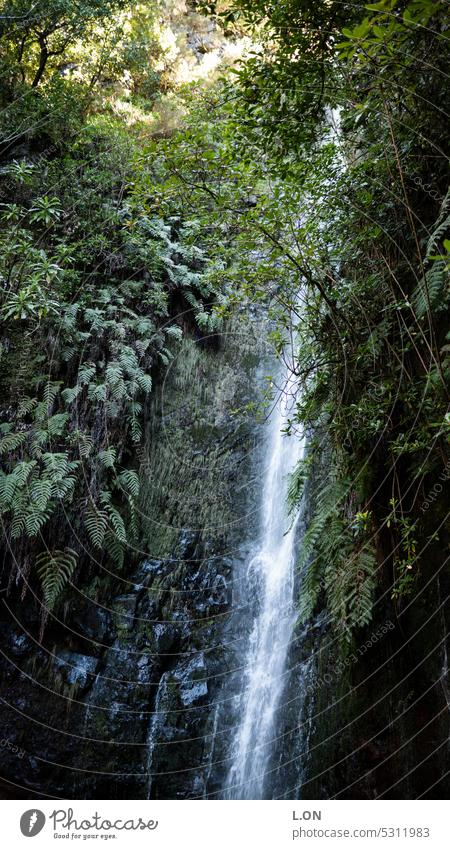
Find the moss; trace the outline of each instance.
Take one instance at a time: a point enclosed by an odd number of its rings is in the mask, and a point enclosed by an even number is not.
[[[253,373],[259,352],[255,336],[260,328],[249,326],[246,338],[241,330],[236,335],[227,328],[219,352],[202,348],[191,338],[184,339],[177,357],[171,366],[163,386],[154,396],[145,441],[147,448],[141,459],[141,492],[140,509],[144,517],[143,546],[154,558],[167,558],[173,550],[181,528],[193,528],[210,536],[219,536],[225,528],[230,529],[240,519],[232,495],[235,485],[234,469],[238,452],[247,453],[251,446],[250,431],[253,420],[247,409],[233,415],[235,409],[254,396]]]

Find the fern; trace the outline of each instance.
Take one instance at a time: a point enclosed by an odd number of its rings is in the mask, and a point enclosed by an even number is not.
[[[116,450],[113,446],[99,452],[98,457],[101,464],[107,469],[114,469],[116,461]]]
[[[11,510],[17,502],[18,490],[25,490],[28,481],[35,469],[37,465],[36,461],[23,461],[18,463],[10,474],[4,474],[0,475],[0,505],[4,513]]]
[[[158,355],[165,366],[168,366],[170,362],[172,357],[172,353],[165,347],[161,348],[163,349],[158,350]]]
[[[36,422],[42,422],[48,419],[56,398],[60,391],[61,381],[55,382],[48,382],[45,387],[43,394],[43,400],[37,403],[35,407],[35,413],[34,417]]]
[[[133,443],[140,443],[142,436],[142,429],[139,420],[136,416],[132,415],[129,419],[130,429],[131,427],[131,434]]]
[[[131,348],[127,346],[122,348],[119,357],[119,362],[120,366],[124,373],[130,376],[135,375],[139,368],[136,352]]]
[[[57,550],[51,553],[47,552],[41,553],[36,559],[37,572],[41,582],[46,607],[50,610],[54,608],[56,602],[70,580],[76,567],[77,556],[76,552],[68,548],[63,551]]]
[[[68,413],[60,413],[54,415],[47,420],[47,428],[49,437],[57,437],[61,436],[64,430],[67,423],[68,417]]]
[[[98,384],[90,384],[88,388],[88,397],[89,401],[96,402],[94,403],[105,401],[107,394],[107,385],[104,383],[100,383]]]
[[[61,396],[64,402],[68,405],[72,403],[78,396],[81,390],[81,385],[77,384],[76,386],[64,389],[61,393]]]
[[[52,481],[48,479],[39,478],[34,481],[30,489],[30,499],[34,508],[38,511],[43,511],[46,509],[52,493]]]
[[[433,232],[429,238],[427,244],[426,253],[427,259],[438,247],[439,241],[447,234],[450,229],[450,189],[449,189],[442,203],[439,215],[434,227]]]
[[[76,475],[68,475],[66,478],[59,480],[53,482],[52,489],[52,493],[53,497],[67,504],[72,500],[77,480]]]
[[[60,500],[71,500],[76,484],[77,478],[75,473],[79,466],[79,461],[69,461],[67,454],[63,453],[43,454],[43,459],[45,467],[45,472],[51,482],[52,488],[52,496]]]
[[[107,385],[109,386],[112,396],[116,401],[120,401],[127,395],[122,366],[113,360],[107,367],[105,376]]]
[[[413,304],[416,314],[421,319],[427,312],[428,304],[436,312],[442,303],[442,308],[445,308],[444,298],[442,297],[446,280],[446,265],[444,260],[434,260],[431,268],[426,272],[425,277],[420,280],[415,289],[413,295]]]
[[[3,485],[5,488],[5,492],[8,493],[8,499],[12,498],[16,487],[22,487],[26,484],[37,465],[37,461],[34,460],[30,461],[22,461],[16,464],[13,470],[9,475],[5,475],[3,479]]]
[[[96,365],[90,362],[80,365],[78,372],[78,383],[83,386],[89,384],[96,373]]]
[[[89,308],[85,310],[84,316],[87,322],[90,326],[91,333],[98,333],[104,329],[106,325],[105,317],[105,312],[96,308],[93,309]]]
[[[177,341],[181,340],[183,335],[181,327],[177,325],[170,325],[164,329],[165,334],[170,337],[176,339]]]
[[[122,568],[124,561],[124,549],[123,544],[119,541],[114,533],[109,530],[108,529],[105,540],[105,546],[109,556],[116,566],[120,569]]]
[[[374,587],[375,589],[376,562],[375,553],[371,548],[363,547],[358,551],[350,553],[347,557],[336,558],[333,563],[328,566],[325,573],[325,584],[328,608],[332,618],[343,634],[346,640],[350,640],[354,629],[368,624],[372,616]]]
[[[300,560],[300,566],[304,566],[307,561],[312,555],[324,536],[324,531],[327,524],[331,519],[336,517],[336,513],[338,506],[344,499],[349,489],[349,482],[345,479],[338,479],[334,474],[330,474],[330,478],[316,497],[316,507],[314,516],[303,538]],[[327,541],[328,546],[332,546],[332,538]]]
[[[52,477],[58,478],[68,473],[69,465],[68,455],[64,452],[47,452],[42,455],[42,460],[47,473]]]
[[[0,476],[0,512],[11,514],[11,533],[14,539],[26,534],[30,537],[35,537],[50,518],[55,506],[54,499],[71,498],[75,487],[76,477],[74,473],[78,466],[78,461],[69,461],[67,455],[47,453],[41,456],[41,466],[39,467],[36,460],[17,464],[10,474]]]
[[[133,325],[133,329],[137,332],[136,333],[142,336],[147,336],[154,332],[155,328],[153,322],[149,319],[145,317],[139,317]]]
[[[319,598],[321,587],[321,573],[318,560],[316,559],[307,568],[302,578],[298,606],[298,616],[301,623],[306,622],[313,614]]]
[[[450,231],[450,189],[442,204],[440,212],[432,233],[427,242],[425,262],[432,265],[419,281],[413,293],[412,300],[416,314],[420,318],[426,314],[429,307],[435,311],[440,307],[445,308],[443,292],[448,277],[446,261],[438,257],[432,257],[433,253],[438,250],[440,240]]]
[[[87,283],[80,298],[73,304],[61,303],[56,329],[50,321],[40,322],[35,337],[27,336],[11,389],[15,390],[14,417],[0,428],[0,454],[7,457],[6,469],[0,472],[0,510],[9,534],[14,538],[39,536],[47,522],[61,520],[58,504],[70,505],[77,491],[83,506],[84,533],[95,550],[107,547],[107,554],[120,567],[128,539],[138,539],[138,514],[135,502],[139,495],[139,475],[132,469],[116,470],[117,457],[127,441],[136,444],[142,440],[144,399],[152,390],[151,369],[157,356],[167,365],[174,355],[170,348],[182,338],[182,328],[169,319],[172,282],[185,290],[196,315],[204,314],[205,327],[211,316],[201,304],[208,285],[201,286],[200,262],[207,259],[194,243],[197,234],[186,228],[187,244],[179,244],[180,221],[139,216],[139,238],[135,232],[123,233],[125,248],[139,258],[139,268],[148,268],[145,279],[104,282]],[[35,246],[35,233],[22,228],[13,237],[24,242],[18,247],[6,246],[13,252],[24,250],[40,270],[45,260],[48,275],[53,275],[54,258]],[[63,576],[72,553],[57,551],[38,565]],[[81,473],[84,457],[92,461],[92,489],[96,499],[98,488],[108,486],[115,495],[105,489],[94,506],[87,488],[90,484]],[[67,294],[76,275],[68,245],[58,243],[56,251],[67,260]],[[104,424],[115,440],[104,449],[101,441]],[[27,261],[20,274],[24,277],[35,268]],[[16,454],[27,451],[27,462],[19,462]],[[82,423],[77,431],[73,418],[76,411]],[[87,362],[75,361],[84,349]],[[48,602],[56,598],[56,592],[47,591]],[[102,233],[98,242],[106,245],[107,238]],[[9,352],[0,344],[0,356]],[[72,521],[73,509],[65,517]]]
[[[25,533],[26,527],[28,500],[25,492],[21,492],[15,500],[11,524],[11,534],[14,539],[18,539]]]
[[[78,450],[80,457],[84,459],[89,456],[92,451],[93,447],[93,439],[87,434],[81,431],[77,430],[72,433],[72,439],[73,443],[77,445]]]
[[[111,500],[112,496],[111,492],[107,490],[103,490],[100,494],[100,501],[105,508],[112,527],[108,529],[111,536],[111,531],[120,543],[127,543],[125,524],[122,517],[118,510],[111,504]]]
[[[136,349],[138,353],[141,357],[143,357],[147,350],[151,342],[147,339],[143,340],[138,339],[135,343]]]
[[[133,470],[125,470],[119,474],[117,479],[120,485],[125,491],[125,492],[134,497],[138,497],[140,489],[139,480],[137,473]]]
[[[300,621],[306,621],[313,613],[321,591],[325,590],[327,606],[332,621],[344,638],[349,639],[354,629],[369,623],[372,613],[376,568],[376,560],[373,548],[357,541],[354,536],[354,526],[346,516],[350,483],[343,475],[339,477],[336,470],[332,470],[329,478],[316,495],[312,520],[304,536],[300,558],[300,567],[303,571],[300,592]],[[297,497],[297,481],[293,480],[294,497]],[[305,470],[301,469],[301,479]]]
[[[51,512],[49,508],[40,509],[36,507],[32,507],[28,511],[25,518],[25,528],[26,532],[29,537],[35,537],[50,518]]]
[[[35,429],[33,432],[33,436],[31,444],[30,449],[32,456],[37,457],[41,457],[42,453],[42,449],[47,443],[49,438],[48,431],[43,429]]]
[[[65,345],[61,351],[61,358],[63,362],[70,362],[77,353],[78,349],[72,345]]]
[[[38,403],[37,399],[26,396],[20,400],[17,411],[17,416],[19,419],[23,418],[31,413],[36,407]]]
[[[121,543],[127,543],[127,538],[124,520],[119,512],[116,508],[109,504],[108,511],[109,517],[111,524],[112,528],[117,539]]]
[[[288,499],[289,511],[291,513],[298,508],[302,499],[311,466],[312,458],[312,454],[309,455],[301,459],[297,464],[289,479],[288,494]]]
[[[145,393],[148,394],[152,391],[152,381],[151,376],[147,374],[142,371],[138,371],[140,372],[136,374],[136,379],[140,389]]]
[[[121,411],[121,407],[118,402],[112,399],[108,399],[105,404],[105,414],[108,418],[112,419],[116,419],[119,415]]]
[[[44,390],[43,397],[43,401],[47,408],[48,413],[53,406],[55,400],[60,391],[61,381],[56,381],[54,382],[48,382]]]
[[[108,515],[106,511],[100,510],[93,506],[92,505],[85,514],[84,519],[85,525],[90,541],[95,548],[101,548],[103,544],[108,524]]]
[[[0,455],[14,451],[23,444],[26,438],[26,433],[22,432],[17,433],[9,433],[4,436],[0,439]]]

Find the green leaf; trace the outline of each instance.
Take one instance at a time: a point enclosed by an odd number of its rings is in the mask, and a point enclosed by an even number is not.
[[[62,550],[56,550],[52,552],[44,552],[38,555],[36,559],[37,572],[41,581],[44,597],[44,601],[48,610],[52,610],[60,596],[69,582],[76,567],[77,555],[75,551],[69,548]]]

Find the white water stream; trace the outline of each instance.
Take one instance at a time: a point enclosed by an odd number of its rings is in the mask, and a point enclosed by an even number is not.
[[[267,798],[267,773],[274,743],[277,711],[281,704],[286,677],[285,670],[288,651],[295,621],[294,598],[295,554],[294,548],[296,523],[289,520],[287,513],[287,491],[289,474],[295,467],[303,452],[303,442],[297,435],[289,436],[283,433],[292,409],[293,384],[287,380],[280,400],[269,423],[266,451],[267,469],[262,491],[261,522],[260,532],[247,566],[247,580],[248,592],[257,594],[258,606],[244,663],[246,670],[237,713],[241,717],[232,747],[232,764],[226,783],[225,793],[228,798],[243,799],[256,799]]]

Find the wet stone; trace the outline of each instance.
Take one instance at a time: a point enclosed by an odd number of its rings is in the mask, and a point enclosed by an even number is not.
[[[116,616],[116,623],[119,629],[127,631],[131,631],[134,627],[135,623],[135,618],[137,598],[135,594],[127,594],[115,598],[113,602],[113,606]]]
[[[84,689],[93,683],[99,662],[98,658],[80,654],[66,650],[60,650],[58,658],[55,659],[55,665],[59,670],[68,684],[75,685],[80,689]]]

